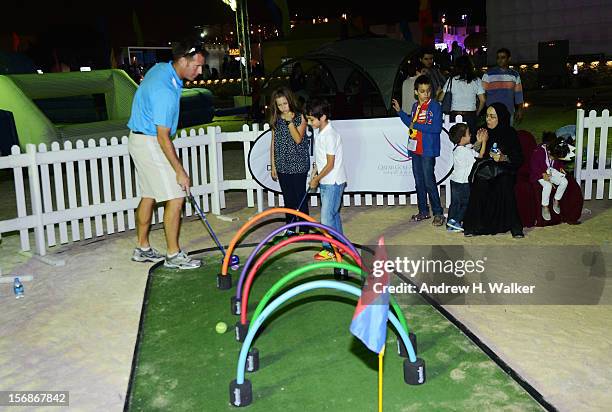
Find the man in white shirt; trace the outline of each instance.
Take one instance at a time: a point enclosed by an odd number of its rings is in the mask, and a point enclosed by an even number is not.
[[[313,128],[318,129],[319,133],[315,137],[315,171],[309,185],[312,190],[320,186],[321,200],[321,223],[334,229],[339,233],[343,234],[340,212],[343,192],[346,186],[346,175],[343,162],[343,150],[341,136],[333,129],[330,119],[330,104],[324,100],[315,100],[308,103],[305,111],[308,122]],[[321,251],[315,255],[315,260],[331,260],[335,258],[330,244],[324,243]]]

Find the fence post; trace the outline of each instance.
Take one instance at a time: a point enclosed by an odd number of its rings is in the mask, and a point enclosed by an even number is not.
[[[211,203],[211,210],[213,214],[217,215],[221,214],[220,196],[219,192],[218,163],[217,144],[216,131],[215,127],[207,127],[207,134],[211,136],[211,141],[208,154],[209,156],[209,161],[210,181],[212,186]]]
[[[581,176],[582,166],[583,148],[584,126],[584,109],[577,109],[576,128],[576,143],[574,176],[579,186],[581,183]]]
[[[42,198],[40,186],[40,179],[36,155],[36,146],[33,144],[26,144],[26,151],[29,160],[28,171],[30,189],[32,212],[36,219],[36,225],[34,228],[35,236],[36,252],[41,256],[46,255],[46,247],[44,233],[42,202]]]

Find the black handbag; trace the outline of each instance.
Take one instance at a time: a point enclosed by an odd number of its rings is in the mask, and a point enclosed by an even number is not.
[[[445,114],[450,114],[452,105],[452,84],[453,78],[451,77],[449,81],[448,85],[445,91],[443,99],[441,103],[442,111]]]
[[[493,179],[502,174],[508,172],[507,168],[504,166],[503,162],[497,162],[491,158],[484,158],[476,161],[473,166],[469,176],[469,182],[473,184],[476,179],[485,180],[489,180]]]

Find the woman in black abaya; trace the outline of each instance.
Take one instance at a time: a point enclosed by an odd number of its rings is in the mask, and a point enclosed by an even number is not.
[[[494,103],[486,110],[486,118],[487,128],[479,130],[478,134],[488,134],[483,162],[487,158],[492,158],[503,171],[495,177],[489,179],[475,176],[470,188],[470,198],[464,221],[464,235],[468,236],[503,233],[511,231],[513,238],[524,238],[522,225],[516,203],[514,188],[516,176],[516,172],[523,162],[523,157],[520,144],[515,129],[510,126],[510,114],[505,106],[500,103]],[[495,143],[500,152],[496,154],[491,154],[491,149]]]

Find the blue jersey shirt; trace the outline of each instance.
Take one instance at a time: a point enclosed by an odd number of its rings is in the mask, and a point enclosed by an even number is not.
[[[175,135],[177,128],[179,116],[180,100],[183,83],[170,62],[168,63],[158,63],[147,72],[136,92],[133,101],[131,115],[127,125],[130,130],[141,132],[148,135],[157,136],[156,125],[170,128],[170,135]]]

